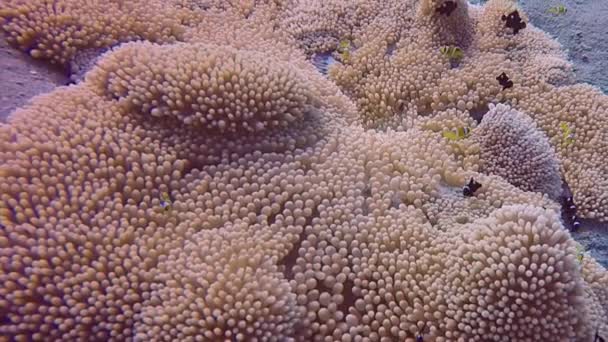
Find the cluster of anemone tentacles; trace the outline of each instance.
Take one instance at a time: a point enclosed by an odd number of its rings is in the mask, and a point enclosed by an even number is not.
[[[608,157],[608,98],[589,86],[570,84],[571,70],[558,45],[530,24],[516,33],[500,18],[516,10],[511,0],[491,0],[482,7],[469,7],[466,1],[428,0],[172,1],[32,1],[10,0],[0,7],[0,27],[13,45],[66,67],[85,55],[104,50],[81,82],[38,97],[0,126],[0,335],[10,340],[167,341],[440,341],[592,341],[595,335],[608,337],[608,272],[588,255],[581,255],[560,218],[559,191],[562,179],[570,185],[581,216],[608,219],[608,166],[600,161]],[[464,56],[455,64],[439,52],[446,46],[458,46]],[[310,60],[332,53],[336,58],[323,74]],[[463,196],[462,186],[472,177],[483,186],[470,196]],[[470,135],[447,140],[442,132],[470,127]],[[565,141],[560,128],[564,122],[574,131],[574,140]],[[496,79],[504,71],[513,84],[505,89]]]

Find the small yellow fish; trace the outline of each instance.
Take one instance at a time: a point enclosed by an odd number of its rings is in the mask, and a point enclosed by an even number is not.
[[[458,61],[462,59],[464,56],[463,50],[458,47],[454,46],[444,46],[439,48],[439,50],[441,54],[449,59]]]
[[[350,52],[348,51],[344,51],[339,55],[341,56],[341,60],[344,62],[348,62],[350,58]]]
[[[348,39],[344,39],[340,41],[337,51],[339,52],[341,59],[345,62],[349,60],[350,58],[351,43]]]
[[[349,50],[351,45],[349,40],[348,39],[344,39],[340,41],[338,49],[340,51]]]
[[[458,127],[458,128],[448,131],[444,131],[442,134],[444,138],[455,141],[460,140],[466,138],[470,135],[470,128],[468,127]]]
[[[162,193],[161,195],[161,199],[160,204],[161,208],[166,212],[170,211],[172,208],[172,202],[168,194],[166,193]]]
[[[581,244],[577,244],[576,247],[576,258],[579,263],[582,263],[583,259],[584,259],[585,249]]]
[[[557,6],[556,6],[549,8],[548,12],[549,12],[555,15],[562,15],[566,13],[567,13],[567,8],[563,5],[559,5]]]
[[[566,147],[574,142],[574,133],[570,127],[566,122],[561,122],[560,124],[560,128],[562,132],[563,143]]]

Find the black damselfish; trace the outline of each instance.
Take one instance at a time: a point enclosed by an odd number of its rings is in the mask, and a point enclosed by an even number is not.
[[[596,331],[594,341],[595,342],[605,342],[605,339],[599,335],[599,331],[597,329]]]
[[[424,331],[426,328],[427,323],[425,322],[421,330],[419,330],[416,336],[416,342],[424,342],[424,338],[423,337]]]
[[[576,212],[577,208],[575,204],[574,203],[573,198],[574,197],[570,196],[566,198],[565,204],[565,208],[564,208],[566,215],[568,215],[570,219],[569,222],[572,228],[572,232],[573,230],[575,232],[580,228],[581,224],[578,217]]]
[[[503,90],[513,87],[513,83],[509,78],[503,71],[496,79],[503,88]]]
[[[457,3],[454,1],[446,1],[436,8],[436,12],[440,14],[445,14],[446,16],[450,16],[453,11],[457,8]]]
[[[463,188],[463,194],[465,197],[469,197],[474,195],[474,194],[478,189],[482,187],[482,185],[474,180],[475,179],[471,178],[468,184],[466,184]]]
[[[502,16],[502,20],[507,22],[506,23],[506,27],[511,28],[513,29],[513,33],[516,34],[522,29],[526,28],[527,24],[523,21],[522,21],[520,16],[517,10],[516,10],[512,12],[507,16],[503,15]]]

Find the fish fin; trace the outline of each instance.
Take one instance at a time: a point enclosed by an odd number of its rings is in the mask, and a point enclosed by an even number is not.
[[[465,131],[464,127],[458,127],[457,130],[457,135],[458,139],[460,139],[464,138],[465,134]]]
[[[462,59],[464,56],[464,54],[462,50],[458,48],[455,51],[455,58],[458,59]]]

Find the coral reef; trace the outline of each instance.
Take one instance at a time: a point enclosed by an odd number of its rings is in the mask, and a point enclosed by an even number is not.
[[[490,104],[489,111],[484,115],[480,125],[474,129],[470,137],[480,145],[482,164],[480,168],[481,172],[500,176],[517,186],[525,190],[544,193],[554,200],[558,199],[562,192],[562,182],[560,177],[559,166],[556,156],[546,137],[542,132],[538,130],[533,120],[524,114],[513,110],[508,106],[501,104],[496,105]]]
[[[553,200],[560,173],[570,184],[580,213],[606,220],[608,212],[605,157],[608,98],[587,85],[561,85],[569,76],[558,47],[530,24],[516,34],[501,18],[516,8],[510,0],[492,0],[482,8],[468,8],[466,1],[357,1],[349,5],[339,1],[232,1],[110,2],[109,11],[96,0],[78,8],[75,1],[33,3],[11,0],[0,11],[0,26],[12,43],[35,56],[63,64],[75,63],[81,54],[107,48],[78,84],[58,88],[16,111],[0,131],[0,335],[16,340],[163,341],[414,341],[423,336],[424,341],[591,341],[596,333],[608,334],[608,273],[590,257],[578,258],[576,245],[560,219],[560,205]],[[345,37],[353,44],[348,57],[332,64],[325,76],[311,63],[316,53],[333,53]],[[465,55],[456,65],[439,52],[445,46],[457,45]],[[449,141],[440,132],[465,126],[473,128],[471,135]],[[572,144],[563,143],[560,122],[567,122],[575,133]],[[463,186],[472,177],[482,185],[474,194],[464,197]],[[501,158],[525,160],[519,171],[501,165]],[[513,84],[505,90],[495,79],[504,71]],[[551,69],[547,77],[526,77],[534,72]]]
[[[298,75],[297,70],[278,60],[253,52],[241,51],[226,47],[198,44],[176,44],[164,46],[149,44],[126,44],[100,62],[98,68],[88,76],[92,83],[100,85],[99,93],[126,104],[128,110],[156,117],[174,117],[183,124],[207,133],[237,132],[242,131],[259,132],[271,127],[287,127],[291,122],[301,119],[313,104],[313,91],[305,78]]]
[[[118,0],[103,1],[97,0],[83,2],[76,0],[46,1],[31,1],[9,0],[0,7],[0,24],[7,37],[9,42],[29,51],[33,57],[48,59],[61,65],[67,65],[77,52],[85,49],[110,47],[121,42],[143,39],[155,42],[173,42],[180,39],[184,31],[182,22],[184,15],[177,6],[171,6],[172,1],[132,1],[126,2]]]

